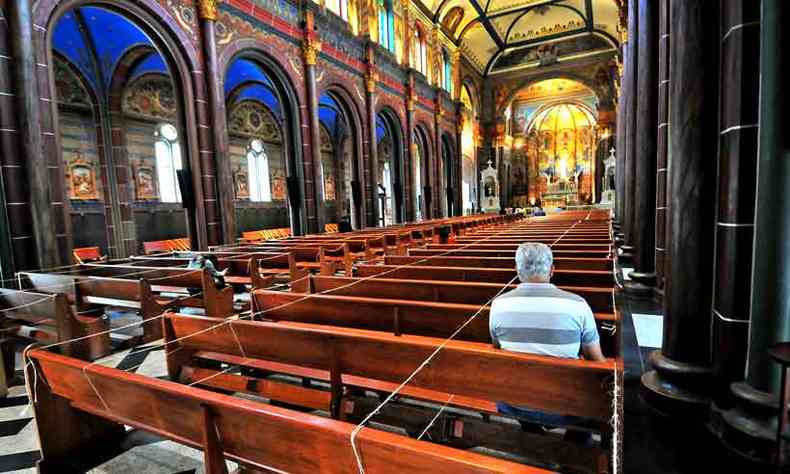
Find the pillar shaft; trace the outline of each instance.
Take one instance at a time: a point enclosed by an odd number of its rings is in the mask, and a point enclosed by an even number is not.
[[[670,0],[659,0],[659,6],[658,81],[658,109],[656,150],[656,198],[655,221],[655,254],[656,288],[663,291],[664,282],[667,228],[666,224],[667,214],[667,185],[668,167],[669,93],[670,78],[669,73],[669,51],[672,44],[670,33],[669,20]]]
[[[52,208],[49,199],[49,170],[47,158],[42,152],[38,85],[32,28],[31,4],[30,0],[11,0],[8,10],[9,34],[15,63],[14,68],[14,78],[16,86],[16,104],[19,117],[19,135],[20,151],[26,160],[27,181],[30,191],[30,203],[33,226],[32,234],[37,260],[38,267],[50,267],[62,264],[54,223]]]
[[[634,169],[635,173],[633,224],[634,267],[636,272],[643,277],[654,273],[655,233],[655,193],[656,159],[656,134],[652,131],[656,130],[658,91],[658,16],[659,4],[654,0],[640,0],[638,10],[638,60],[636,96],[636,149]]]
[[[788,122],[785,116],[788,104],[786,89],[788,60],[786,50],[789,39],[786,26],[790,8],[784,0],[763,0],[763,11],[761,21],[761,68],[760,103],[769,105],[761,108],[756,200],[754,251],[751,300],[751,324],[746,379],[748,384],[759,390],[778,393],[778,367],[768,359],[765,349],[776,342],[790,340],[790,244],[790,174],[790,146],[787,130]]]
[[[226,124],[219,121],[226,121],[224,92],[220,78],[223,74],[219,69],[216,43],[215,20],[204,18],[202,22],[203,40],[206,69],[206,76],[208,91],[208,100],[210,111],[210,116],[213,122],[212,133],[214,144],[214,155],[217,173],[217,184],[219,189],[228,190],[233,189],[233,178],[227,152],[228,148],[226,136]],[[234,200],[234,193],[228,192],[217,192],[220,214],[222,241],[226,243],[231,243],[235,241],[236,233],[236,220]]]
[[[638,0],[628,0],[628,31],[629,39],[627,47],[627,62],[624,66],[628,84],[625,114],[625,152],[624,175],[625,181],[624,185],[625,191],[624,196],[624,231],[626,244],[630,246],[634,245],[634,218],[635,212],[634,193],[636,182],[634,178],[637,158],[636,147],[637,126],[636,121],[637,90],[638,46]]]
[[[372,221],[367,223],[370,226],[379,226],[380,202],[378,196],[378,152],[377,148],[375,98],[376,80],[371,59],[369,59],[369,69],[366,81],[366,101],[369,138],[369,150],[370,178],[369,183],[364,184],[369,187],[369,195],[372,196]]]
[[[760,0],[736,0],[722,3],[721,16],[721,74],[718,182],[718,213],[716,227],[716,248],[714,297],[712,309],[712,357],[714,374],[724,387],[716,392],[728,393],[728,383],[743,379],[750,316],[751,270],[754,229],[754,208],[759,127],[759,84],[760,64],[759,49],[760,27]]]
[[[716,162],[711,150],[717,150],[718,128],[718,56],[719,45],[718,22],[709,20],[713,16],[718,17],[719,2],[708,0],[689,2],[685,0],[671,0],[671,29],[674,44],[684,46],[670,50],[670,152],[672,167],[669,174],[670,224],[672,231],[667,238],[668,262],[664,301],[664,330],[661,350],[652,354],[651,360],[656,370],[643,375],[642,380],[647,390],[648,400],[660,409],[688,408],[702,414],[709,403],[710,349],[709,345],[711,290],[713,279],[713,248],[716,201]]]

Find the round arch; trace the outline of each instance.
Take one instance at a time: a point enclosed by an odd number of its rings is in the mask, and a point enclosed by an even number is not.
[[[440,167],[439,178],[441,211],[444,217],[454,216],[456,212],[455,183],[458,174],[454,140],[446,130],[441,136],[441,156],[438,162]]]
[[[115,13],[131,23],[149,38],[164,61],[171,76],[176,97],[183,98],[178,102],[177,127],[183,135],[184,167],[189,173],[193,200],[196,204],[204,201],[203,171],[199,153],[200,146],[195,108],[195,88],[191,71],[196,69],[197,53],[185,32],[172,26],[162,19],[171,16],[156,0],[141,0],[137,2],[126,0],[42,0],[34,6],[34,24],[46,25],[44,56],[37,50],[36,61],[51,66],[54,62],[53,34],[56,26],[66,13],[80,7],[96,7]],[[134,226],[124,225],[133,213],[130,177],[117,173],[116,169],[124,166],[126,160],[125,151],[119,155],[112,152],[117,134],[112,134],[109,127],[104,127],[101,138],[112,165],[107,167],[113,226],[115,230],[109,243],[111,254],[118,257],[139,253],[139,243]],[[208,244],[206,207],[195,204],[188,213],[188,234],[193,248],[205,248]],[[67,255],[61,255],[61,259],[69,259],[73,248],[72,231],[67,218],[69,200],[64,187],[60,185],[61,193],[60,200],[65,208],[63,225],[68,241],[66,245]],[[55,128],[59,122],[57,101],[42,102],[40,106],[43,117],[51,117]],[[39,85],[52,97],[56,97],[54,67],[48,67],[47,83]],[[55,133],[55,149],[50,151],[58,157],[59,165],[63,166],[61,142],[58,137],[60,133]],[[102,120],[111,113],[105,107],[101,112]]]
[[[405,174],[404,163],[404,133],[401,121],[397,113],[390,106],[383,106],[376,114],[377,121],[376,130],[377,141],[380,148],[377,157],[379,163],[392,161],[389,171],[385,166],[377,166],[379,176],[374,176],[374,190],[378,188],[379,195],[382,189],[386,191],[385,208],[391,211],[391,216],[382,215],[378,216],[379,222],[383,219],[386,224],[388,219],[395,223],[402,223],[404,216],[404,178]],[[382,141],[387,132],[391,136],[392,142],[388,157],[381,148]],[[379,127],[384,127],[385,135],[379,137]]]
[[[350,193],[351,221],[353,227],[358,229],[364,227],[367,207],[364,182],[364,150],[363,141],[364,131],[358,103],[354,101],[350,92],[341,84],[333,82],[322,88],[317,96],[321,97],[325,94],[332,98],[337,105],[346,123],[350,130],[346,139],[349,150],[344,147],[344,152],[350,152],[348,159],[351,168],[351,172],[349,185],[350,189],[345,191]]]
[[[223,84],[230,68],[235,61],[243,59],[250,61],[260,68],[270,80],[273,91],[281,106],[282,117],[280,127],[284,135],[282,142],[285,167],[285,175],[290,227],[294,235],[300,235],[307,230],[307,211],[304,198],[306,190],[304,183],[303,157],[300,106],[300,100],[290,76],[280,62],[266,51],[265,47],[254,40],[245,39],[238,41],[225,49],[218,59],[218,71],[222,73]],[[231,181],[232,173],[229,157],[229,138],[226,130],[220,153],[225,157],[218,165],[222,170],[226,182]],[[216,123],[227,123],[226,97],[224,97],[216,118]],[[235,228],[235,224],[230,228]]]
[[[412,154],[418,160],[414,160],[412,172],[413,176],[413,195],[412,204],[415,211],[411,214],[415,220],[430,218],[431,214],[431,186],[430,165],[432,158],[433,145],[428,127],[424,122],[420,121],[415,126],[413,131],[414,137],[414,144],[416,153]]]
[[[601,90],[599,85],[592,78],[588,78],[584,76],[570,72],[562,72],[549,72],[530,77],[515,84],[508,92],[501,104],[496,104],[504,106],[512,103],[518,93],[522,90],[542,81],[554,79],[565,79],[575,81],[584,85],[590,89],[600,103],[606,98],[605,92]]]

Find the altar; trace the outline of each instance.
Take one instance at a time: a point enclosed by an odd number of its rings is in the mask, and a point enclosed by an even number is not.
[[[570,206],[578,204],[578,189],[576,183],[572,181],[560,181],[553,183],[548,183],[546,191],[541,194],[541,203],[544,208],[555,208],[560,207],[564,208]]]

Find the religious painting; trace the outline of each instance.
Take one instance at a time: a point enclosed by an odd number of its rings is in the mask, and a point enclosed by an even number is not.
[[[273,200],[286,200],[286,180],[283,171],[278,169],[272,170],[272,188],[271,188]]]
[[[239,165],[237,169],[233,172],[234,187],[236,199],[250,199],[249,184],[249,180],[246,167]]]
[[[136,200],[154,200],[158,198],[156,190],[155,178],[155,174],[152,168],[144,166],[136,167],[135,176],[135,182]]]
[[[148,74],[135,81],[125,89],[122,102],[123,111],[128,114],[142,116],[149,118],[173,120],[176,116],[177,107],[175,95],[172,83],[169,77],[157,74]]]
[[[333,175],[329,175],[325,177],[325,200],[332,201],[336,199],[336,192],[335,179]]]
[[[446,27],[450,34],[454,35],[464,16],[464,12],[463,8],[459,6],[454,6],[456,7],[451,8],[445,16],[442,22],[443,26]]]
[[[254,136],[266,142],[273,143],[282,143],[282,136],[278,122],[271,110],[264,105],[256,101],[250,100],[243,100],[234,105],[229,114],[229,128],[232,133],[245,136]]]
[[[69,198],[75,200],[90,200],[99,198],[96,180],[96,173],[94,163],[79,156],[69,164]]]

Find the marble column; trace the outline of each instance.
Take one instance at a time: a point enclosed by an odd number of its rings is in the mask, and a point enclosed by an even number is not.
[[[234,190],[231,167],[229,162],[226,125],[225,97],[223,87],[222,72],[219,68],[218,61],[215,26],[216,20],[216,2],[210,1],[199,2],[206,74],[208,107],[212,124],[211,132],[214,147],[214,158],[216,173],[216,191],[219,208],[219,217],[222,243],[231,243],[235,241],[236,233],[236,220],[234,200],[234,192],[219,192],[219,190]]]
[[[33,228],[31,233],[33,240],[37,266],[42,268],[55,266],[63,264],[60,251],[52,206],[49,195],[50,185],[48,157],[42,152],[42,139],[40,119],[38,80],[34,48],[33,25],[30,0],[13,0],[8,3],[8,23],[12,55],[14,59],[14,77],[16,96],[16,107],[18,118],[18,135],[19,153],[24,157]]]
[[[628,101],[627,80],[626,74],[621,74],[620,91],[617,106],[616,143],[615,188],[616,193],[615,202],[615,227],[618,232],[618,238],[622,233],[624,220],[625,172],[625,126],[627,103]],[[622,53],[623,71],[625,71],[627,63],[628,38],[626,33],[625,37],[626,41],[621,45]],[[619,237],[617,242],[621,242]]]
[[[310,132],[312,167],[312,183],[314,191],[315,220],[308,223],[308,233],[323,233],[326,219],[324,201],[322,192],[321,153],[319,109],[316,78],[316,67],[317,57],[322,45],[313,30],[312,12],[307,12],[309,18],[306,22],[306,31],[302,46],[305,69],[305,80],[307,92],[308,117]],[[309,186],[307,178],[304,185]]]
[[[745,364],[750,315],[751,271],[754,230],[754,208],[759,130],[760,20],[760,0],[731,0],[721,4],[721,73],[718,184],[718,216],[716,226],[716,246],[714,295],[712,309],[712,362],[717,385],[717,402],[727,403],[723,399],[729,392],[729,384],[743,378]]]
[[[455,188],[454,195],[455,201],[454,212],[454,216],[459,216],[463,215],[463,169],[464,161],[462,147],[462,136],[464,125],[463,105],[459,100],[458,105],[458,113],[456,119],[456,132],[455,137],[456,147],[456,163],[453,184]]]
[[[670,153],[673,161],[669,175],[670,221],[672,232],[668,237],[668,262],[664,301],[664,330],[661,350],[651,354],[651,363],[655,369],[641,376],[646,400],[658,410],[667,413],[686,412],[690,414],[704,413],[708,407],[711,375],[710,358],[711,289],[713,282],[713,252],[716,203],[716,160],[712,151],[718,147],[718,78],[719,24],[710,18],[718,18],[719,2],[712,0],[671,0],[671,29],[675,44],[684,46],[670,50],[670,124]]]
[[[635,208],[634,197],[636,183],[635,176],[637,155],[636,148],[637,127],[636,122],[637,91],[638,51],[638,27],[638,0],[628,0],[628,31],[629,39],[627,49],[627,60],[625,72],[628,84],[628,98],[625,110],[625,135],[624,192],[623,199],[624,211],[623,230],[625,245],[622,246],[621,262],[630,262],[633,256]]]
[[[759,103],[768,105],[759,109],[759,150],[757,159],[756,198],[754,221],[754,243],[750,298],[751,302],[745,380],[731,385],[731,389],[735,397],[735,407],[723,414],[724,423],[721,435],[729,447],[751,457],[771,461],[775,454],[774,446],[780,377],[777,365],[769,359],[766,350],[773,344],[790,340],[790,239],[790,208],[787,204],[790,197],[790,141],[786,111],[790,103],[786,92],[788,61],[786,48],[790,39],[786,26],[790,16],[790,7],[785,0],[762,0],[762,12],[760,16],[760,87]]]
[[[658,30],[659,4],[654,0],[639,0],[638,14],[637,85],[635,91],[636,103],[636,149],[634,169],[634,194],[632,240],[634,248],[634,270],[630,275],[631,281],[627,283],[626,288],[639,293],[649,292],[652,296],[652,287],[655,281],[655,209],[656,137],[658,94]]]
[[[655,260],[656,280],[655,289],[659,295],[663,295],[667,229],[666,223],[667,213],[667,175],[669,166],[668,159],[668,135],[669,125],[668,121],[669,107],[669,51],[671,44],[669,21],[670,0],[658,0],[659,29],[658,56],[658,98],[656,180],[655,237]]]

